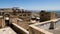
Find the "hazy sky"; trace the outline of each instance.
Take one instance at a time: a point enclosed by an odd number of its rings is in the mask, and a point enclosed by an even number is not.
[[[60,0],[0,0],[0,8],[3,8],[8,7],[6,8],[13,7],[17,7],[26,9],[31,10],[60,10]]]

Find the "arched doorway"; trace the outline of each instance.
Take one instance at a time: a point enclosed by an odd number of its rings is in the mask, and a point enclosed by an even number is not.
[[[9,14],[5,14],[4,17],[6,26],[9,26],[10,24],[10,15]]]

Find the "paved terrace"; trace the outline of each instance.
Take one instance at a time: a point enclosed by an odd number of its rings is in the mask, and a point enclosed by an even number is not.
[[[0,34],[18,34],[14,31],[9,27],[6,27],[1,29],[0,30]]]
[[[11,26],[6,26],[8,27],[2,28],[0,30],[0,34],[29,34],[29,32],[23,28],[18,25],[14,23],[12,23]]]
[[[37,23],[29,26],[32,27],[34,29],[35,29],[46,34],[60,34],[60,18],[52,20],[51,20],[39,23]],[[50,27],[51,22],[55,23],[54,24],[54,29],[49,29]]]

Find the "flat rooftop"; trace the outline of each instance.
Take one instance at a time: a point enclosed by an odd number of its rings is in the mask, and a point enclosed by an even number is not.
[[[18,34],[14,31],[9,27],[6,27],[1,29],[0,30],[0,34]]]
[[[54,24],[54,29],[49,29],[51,23],[49,23],[37,25],[36,26],[42,29],[44,29],[44,30],[54,34],[60,34],[60,21],[59,21],[55,23]]]

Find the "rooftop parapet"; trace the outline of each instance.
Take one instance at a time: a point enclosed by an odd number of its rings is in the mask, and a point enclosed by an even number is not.
[[[59,22],[60,18],[56,19],[55,19],[43,22],[37,23],[30,25],[28,26],[30,26],[29,31],[30,33],[28,34],[59,34],[59,26],[60,23]],[[54,29],[50,30],[49,28],[51,24],[50,25],[51,22],[54,23],[54,27],[53,25]],[[58,29],[56,29],[57,27]]]

